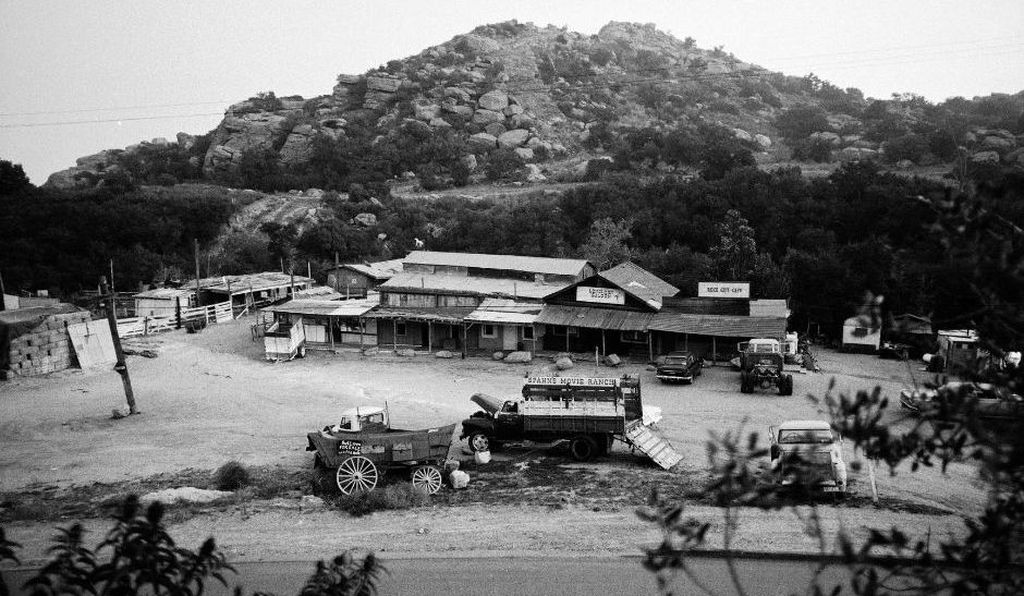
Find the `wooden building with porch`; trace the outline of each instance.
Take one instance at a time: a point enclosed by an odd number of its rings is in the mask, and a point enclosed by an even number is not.
[[[491,309],[482,310],[478,319],[467,322],[466,317],[475,312],[488,299],[497,298],[520,304],[536,304],[538,309],[545,296],[587,277],[595,268],[585,260],[486,254],[413,251],[403,262],[403,271],[379,286],[380,305],[366,316],[378,320],[378,343],[381,348],[461,351],[512,346],[511,334],[516,333],[515,347],[538,339],[534,328],[526,330],[525,318],[519,316],[490,314]],[[496,325],[515,328],[508,332],[502,326],[498,347],[499,335]],[[517,320],[500,321],[503,317]]]
[[[376,345],[377,332],[375,319],[365,317],[376,305],[376,299],[335,300],[313,299],[303,299],[299,298],[265,308],[263,312],[273,314],[274,320],[284,323],[301,322],[304,328],[305,345],[308,350],[332,350],[340,347],[355,347],[362,348]]]
[[[638,354],[653,358],[653,347],[648,327],[653,318],[661,309],[665,298],[677,294],[679,289],[629,261],[592,276],[547,296],[544,300],[545,305],[534,322],[546,327],[542,346],[548,351],[592,352],[597,348],[602,355],[614,353],[619,355]]]
[[[329,269],[327,273],[327,285],[347,298],[366,297],[368,292],[372,291],[398,273],[402,271],[403,264],[401,259],[390,260],[368,263],[341,264]]]
[[[233,310],[236,314],[247,311],[252,312],[257,308],[278,302],[291,296],[292,292],[313,287],[316,281],[312,278],[273,271],[249,274],[220,276],[201,279],[199,283],[198,305],[219,304],[231,300]]]

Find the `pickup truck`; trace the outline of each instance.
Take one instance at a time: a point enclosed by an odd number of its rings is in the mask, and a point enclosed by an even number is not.
[[[791,420],[769,429],[771,468],[775,481],[784,486],[802,487],[808,489],[818,489],[828,492],[846,493],[847,488],[847,471],[842,452],[842,440],[833,431],[827,422],[816,420]]]

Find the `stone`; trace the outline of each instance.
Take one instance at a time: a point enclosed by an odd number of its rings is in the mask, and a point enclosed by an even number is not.
[[[991,135],[993,136],[987,136],[982,140],[981,145],[983,148],[1000,152],[1004,152],[1009,151],[1015,148],[1015,143],[1012,139],[1008,139],[1001,136]]]
[[[478,166],[478,162],[476,156],[472,154],[468,154],[461,157],[460,160],[467,168],[471,172],[475,171]]]
[[[178,502],[206,503],[230,496],[234,493],[227,491],[204,489],[192,487],[179,487],[177,488],[170,488],[145,494],[139,497],[139,503],[143,505],[147,505],[153,502],[158,501],[167,504],[172,504]]]
[[[426,121],[430,121],[438,117],[441,111],[441,106],[427,100],[421,100],[423,99],[414,101],[413,106],[414,114],[416,119]]]
[[[465,489],[468,485],[470,478],[467,472],[456,470],[449,475],[449,482],[454,489]]]
[[[915,165],[913,161],[909,159],[902,159],[896,162],[895,166],[900,169],[907,169],[911,168]]]
[[[488,124],[485,128],[485,132],[499,138],[503,134],[505,134],[507,130],[503,124],[497,122]]]
[[[497,139],[498,147],[507,148],[515,148],[524,145],[529,137],[529,131],[522,129],[514,129],[501,134]]]
[[[622,361],[620,357],[613,353],[607,355],[604,360],[605,364],[609,366],[616,366],[620,365]]]
[[[456,114],[466,118],[471,118],[474,112],[472,108],[466,105],[460,105],[452,103],[442,103],[442,109],[446,112]]]
[[[540,167],[536,164],[526,164],[526,169],[527,171],[526,182],[537,183],[546,181],[547,179],[541,171]]]
[[[532,354],[528,351],[512,351],[504,358],[505,362],[514,363],[530,363],[532,360]]]
[[[496,360],[500,360],[504,359],[504,353],[500,351],[496,351],[492,353],[492,359],[498,361]]]
[[[497,146],[497,138],[494,136],[487,133],[477,133],[469,137],[468,142],[473,147],[486,150],[493,149]]]
[[[371,213],[358,213],[353,219],[354,222],[359,224],[365,227],[372,227],[377,225],[377,218],[375,214]]]
[[[524,109],[520,105],[516,104],[511,104],[502,111],[508,117],[516,116],[524,113]]]
[[[743,129],[735,128],[733,132],[734,137],[740,140],[749,142],[754,140],[751,134]]]
[[[460,87],[446,87],[444,90],[444,97],[454,98],[456,100],[463,103],[471,101],[471,95],[468,90]]]
[[[410,348],[404,348],[406,349],[401,349],[396,352],[397,355],[401,357],[413,357],[416,355],[414,350]]]
[[[478,100],[478,106],[483,109],[499,112],[507,108],[509,104],[507,95],[504,91],[495,89],[484,94]]]
[[[482,125],[486,125],[495,122],[500,123],[504,122],[505,117],[502,113],[484,109],[478,109],[473,113],[472,122]]]
[[[973,154],[971,157],[971,161],[978,164],[989,163],[999,163],[1000,159],[999,154],[995,151],[982,151]]]
[[[284,164],[289,165],[294,165],[304,163],[312,156],[313,148],[313,139],[315,132],[310,124],[305,124],[295,127],[289,134],[279,152],[279,161]]]
[[[469,51],[475,54],[487,53],[496,51],[501,47],[496,40],[471,33],[461,36],[456,43],[460,44],[464,44]]]
[[[763,149],[767,149],[772,146],[772,142],[770,138],[766,135],[762,134],[756,134],[753,138],[756,143]]]
[[[436,358],[446,359],[450,359],[454,358],[454,353],[450,351],[446,350],[441,350],[435,353]]]
[[[181,149],[188,150],[194,146],[196,141],[196,137],[187,133],[179,132],[176,136],[177,143]]]
[[[368,90],[389,93],[395,93],[401,85],[401,79],[389,74],[379,73],[367,76],[366,81]]]
[[[442,118],[438,117],[433,118],[429,121],[429,125],[434,128],[450,128],[451,124]]]
[[[816,132],[809,135],[809,139],[822,141],[837,147],[841,144],[841,137],[837,134],[833,132]]]
[[[533,149],[526,147],[517,147],[514,151],[519,158],[526,162],[530,161],[534,159],[534,153]]]
[[[558,370],[567,370],[572,369],[574,365],[571,359],[567,357],[563,357],[555,361],[555,365]]]
[[[322,498],[314,495],[303,495],[300,500],[300,509],[321,509],[325,508],[325,503]]]
[[[838,156],[841,161],[852,161],[872,159],[876,158],[878,154],[877,150],[855,147],[847,147],[838,152]]]
[[[510,123],[513,128],[519,128],[528,129],[532,127],[536,124],[535,119],[525,113],[523,114],[517,114],[511,117]]]
[[[325,196],[325,191],[321,189],[317,188],[308,188],[303,193],[304,196],[315,199],[321,199]]]

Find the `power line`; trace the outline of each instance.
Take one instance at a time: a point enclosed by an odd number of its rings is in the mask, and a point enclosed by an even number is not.
[[[110,123],[114,122],[156,120],[160,120],[180,118],[189,118],[213,116],[223,116],[223,112],[215,112],[213,113],[201,113],[177,115],[146,116],[140,117],[68,121],[31,123],[17,124],[0,124],[0,128],[27,128],[84,124]]]
[[[44,115],[67,114],[127,110],[175,107],[188,107],[206,105],[230,105],[235,102],[219,100],[217,101],[206,101],[179,103],[163,104],[148,104],[132,106],[125,106],[102,108],[88,108],[65,110],[39,111],[31,112],[12,112],[0,113],[0,117],[13,116],[25,116]]]

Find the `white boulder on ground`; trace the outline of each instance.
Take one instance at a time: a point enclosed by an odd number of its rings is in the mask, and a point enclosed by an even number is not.
[[[574,365],[571,359],[567,357],[563,357],[556,360],[555,365],[559,370],[567,370],[573,368]]]
[[[441,350],[437,352],[434,357],[444,359],[450,359],[454,357],[454,353],[450,351],[446,350]]]
[[[468,140],[469,144],[473,147],[487,150],[495,148],[497,145],[497,138],[492,135],[485,133],[476,133],[478,134],[471,135]]]
[[[514,363],[528,363],[532,361],[532,356],[531,352],[527,351],[512,351],[503,359],[507,362]]]
[[[621,364],[621,358],[614,353],[612,354],[608,354],[605,358],[605,363],[609,366],[617,366]]]
[[[503,360],[505,356],[503,352],[499,351],[495,351],[492,355],[492,359],[497,361],[498,360]]]
[[[516,148],[522,146],[528,139],[530,135],[529,131],[522,129],[515,129],[506,132],[500,135],[497,140],[499,146],[503,148]]]
[[[460,470],[454,470],[449,477],[449,481],[454,489],[463,489],[467,487],[470,479],[468,473]]]
[[[415,357],[415,351],[410,348],[404,348],[406,349],[401,349],[397,351],[397,355],[403,357]]]
[[[508,95],[504,91],[496,89],[486,93],[479,98],[478,102],[478,106],[485,109],[497,112],[501,111],[508,107],[509,103]]]

